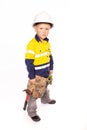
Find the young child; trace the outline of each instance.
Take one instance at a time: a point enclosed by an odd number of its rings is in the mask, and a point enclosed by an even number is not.
[[[50,99],[49,92],[47,86],[52,83],[53,64],[53,58],[51,53],[51,49],[50,45],[49,40],[47,37],[49,33],[49,30],[53,27],[53,23],[50,16],[46,12],[42,12],[38,14],[37,14],[34,20],[33,25],[34,28],[36,33],[35,37],[30,41],[29,42],[26,47],[25,60],[26,68],[27,66],[29,80],[28,82],[27,89],[25,90],[29,96],[28,101],[27,111],[29,116],[30,116],[33,121],[40,121],[40,117],[38,115],[36,110],[37,108],[36,100],[39,98],[41,98],[41,102],[45,104],[47,103],[50,104],[54,104],[57,102],[54,100]]]

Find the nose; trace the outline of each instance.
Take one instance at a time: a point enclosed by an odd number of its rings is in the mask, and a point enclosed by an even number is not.
[[[43,31],[43,34],[47,33],[46,32],[45,28]]]

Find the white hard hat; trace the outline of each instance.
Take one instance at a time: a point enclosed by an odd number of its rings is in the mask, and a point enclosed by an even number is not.
[[[43,11],[43,12],[38,13],[35,17],[33,22],[33,26],[34,26],[39,23],[48,23],[52,26],[50,27],[53,27],[53,22],[49,14]]]

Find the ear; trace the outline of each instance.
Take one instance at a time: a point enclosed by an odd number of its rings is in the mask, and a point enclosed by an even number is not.
[[[37,26],[34,26],[34,29],[36,33],[37,31]]]

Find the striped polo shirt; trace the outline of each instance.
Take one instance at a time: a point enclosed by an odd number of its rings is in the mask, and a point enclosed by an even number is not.
[[[30,41],[29,42],[26,47],[25,59],[25,63],[28,71],[28,77],[31,79],[35,78],[35,75],[38,75],[44,77],[48,77],[49,75],[49,71],[52,70],[53,70],[53,58],[51,53],[51,49],[49,41],[48,37],[47,39],[46,37],[42,43],[40,40],[40,39],[37,35],[37,33],[34,38]]]

